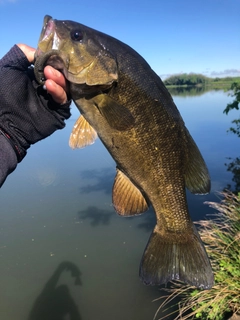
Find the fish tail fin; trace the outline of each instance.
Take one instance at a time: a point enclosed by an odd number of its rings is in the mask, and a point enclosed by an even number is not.
[[[202,242],[195,226],[192,224],[192,232],[183,234],[167,233],[159,229],[157,225],[154,229],[144,253],[142,259],[140,266],[140,279],[147,285],[156,285],[165,284],[169,281],[174,280],[179,280],[202,289],[209,289],[213,286],[214,282],[213,274],[210,262]]]

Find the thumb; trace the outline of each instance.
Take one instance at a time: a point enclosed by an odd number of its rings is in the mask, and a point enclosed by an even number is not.
[[[33,63],[34,59],[34,56],[36,49],[33,48],[24,44],[17,44],[17,45],[23,52],[27,58],[29,62],[29,63]]]

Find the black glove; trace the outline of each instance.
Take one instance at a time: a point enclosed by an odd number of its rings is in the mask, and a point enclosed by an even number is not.
[[[15,45],[0,61],[0,132],[9,142],[16,153],[18,162],[20,162],[26,154],[26,150],[33,144],[40,140],[45,138],[53,133],[56,129],[62,129],[65,125],[64,120],[70,117],[70,101],[63,105],[57,104],[42,86],[38,85],[35,79],[32,67],[23,52]]]

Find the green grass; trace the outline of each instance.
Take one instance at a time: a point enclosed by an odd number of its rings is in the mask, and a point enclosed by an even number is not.
[[[199,290],[193,287],[177,282],[173,283],[168,291],[168,296],[160,306],[156,314],[154,319],[166,319],[167,317],[158,318],[159,311],[171,305],[176,298],[180,299],[179,306],[179,312],[174,320],[197,319],[206,319],[223,320],[228,318],[232,314],[240,314],[240,194],[236,195],[229,192],[223,192],[223,200],[219,203],[208,203],[210,206],[218,211],[212,220],[204,220],[199,222],[200,228],[200,235],[206,246],[207,251],[211,261],[215,277],[215,284],[211,290]]]

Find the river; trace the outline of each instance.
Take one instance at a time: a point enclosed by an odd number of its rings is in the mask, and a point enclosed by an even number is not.
[[[0,192],[1,209],[0,222],[0,320],[48,320],[52,319],[81,320],[103,319],[108,320],[152,320],[161,300],[154,301],[163,295],[159,288],[145,286],[139,281],[138,272],[141,257],[155,222],[155,218],[152,210],[138,217],[130,218],[119,217],[114,211],[111,201],[111,189],[115,174],[115,164],[99,139],[93,145],[81,150],[71,150],[68,146],[68,139],[74,123],[79,115],[76,106],[72,105],[72,116],[67,122],[66,128],[55,133],[50,137],[31,147],[26,158],[8,178]],[[232,99],[227,93],[220,90],[192,94],[178,95],[173,91],[173,98],[190,132],[200,149],[209,169],[212,181],[212,192],[208,195],[200,196],[188,194],[189,209],[193,220],[202,219],[214,212],[203,202],[220,200],[218,193],[230,184],[234,189],[233,175],[231,171],[227,171],[227,164],[239,156],[239,139],[233,134],[227,132],[232,120],[238,116],[237,112],[231,111],[227,117],[222,111]],[[157,319],[164,314],[159,313]]]

